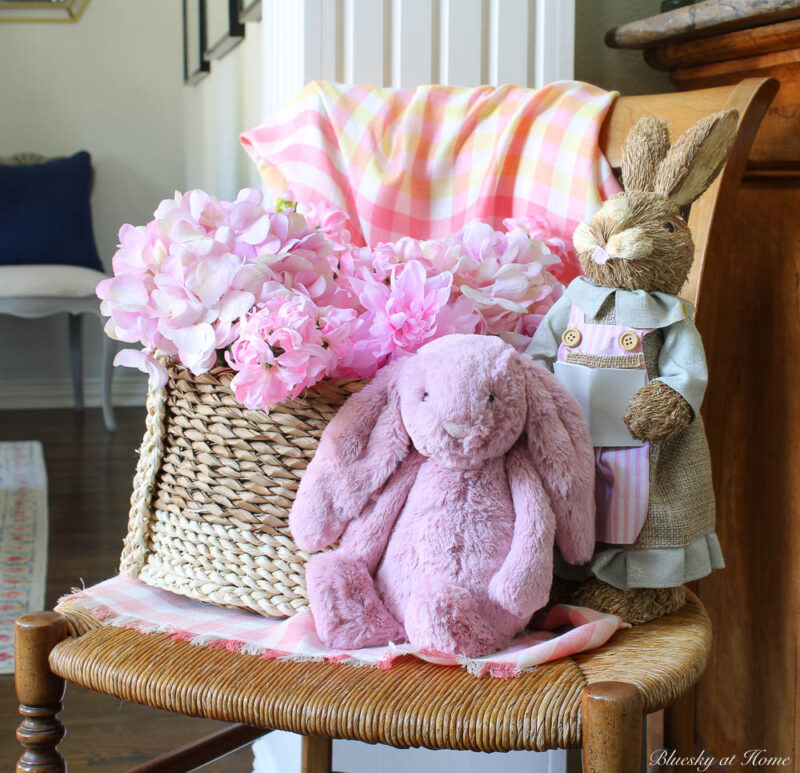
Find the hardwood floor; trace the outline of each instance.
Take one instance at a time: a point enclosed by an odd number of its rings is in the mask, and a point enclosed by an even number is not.
[[[144,408],[117,408],[118,429],[114,434],[106,432],[99,409],[77,413],[70,410],[0,411],[0,440],[40,440],[44,447],[49,487],[50,535],[46,606],[51,609],[59,597],[81,583],[92,584],[115,574],[127,522],[127,513],[137,448],[144,430]],[[121,772],[162,753],[226,726],[222,723],[188,718],[129,703],[68,685],[61,716],[68,733],[60,748],[72,773],[84,771]],[[19,753],[13,734],[19,720],[12,676],[0,676],[0,771],[12,770]],[[219,773],[235,773],[252,769],[252,754],[247,747],[202,769]]]

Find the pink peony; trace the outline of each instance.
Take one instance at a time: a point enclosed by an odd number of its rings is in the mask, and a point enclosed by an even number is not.
[[[495,232],[485,224],[474,222],[467,225],[452,242],[457,263],[453,268],[455,285],[462,294],[473,301],[482,318],[481,332],[500,335],[513,342],[514,338],[505,333],[519,333],[519,320],[523,318],[531,320],[545,312],[561,294],[562,287],[546,269],[558,262],[558,258],[547,250],[543,243],[530,237],[521,229],[517,228],[506,234]]]
[[[393,269],[388,284],[370,276],[363,279],[358,297],[369,315],[371,336],[374,340],[374,350],[378,356],[413,353],[426,342],[442,334],[438,328],[440,316],[450,300],[452,277],[447,271],[428,278],[425,268],[421,262],[413,260]]]

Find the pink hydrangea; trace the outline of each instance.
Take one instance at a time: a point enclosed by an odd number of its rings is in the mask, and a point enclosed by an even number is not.
[[[504,219],[503,224],[507,231],[511,232],[520,227],[530,238],[541,241],[552,253],[558,257],[560,262],[551,266],[549,270],[560,282],[567,284],[574,278],[582,273],[576,252],[570,242],[553,234],[549,222],[543,217],[532,214],[524,217]]]
[[[242,319],[237,338],[226,353],[226,361],[237,372],[231,383],[236,398],[248,407],[268,410],[271,405],[296,396],[322,378],[334,376],[359,378],[373,375],[377,368],[377,357],[357,344],[365,337],[365,325],[356,310],[318,305],[301,291],[285,291],[276,295]]]
[[[519,227],[505,233],[497,232],[484,223],[474,221],[444,243],[446,249],[435,256],[443,269],[448,263],[454,277],[454,285],[458,292],[472,301],[481,317],[478,333],[500,335],[519,347],[525,345],[520,336],[529,340],[542,316],[562,293],[562,287],[548,269],[560,263],[558,257],[549,251],[544,243],[531,237]]]
[[[226,356],[228,362],[237,372],[231,385],[238,400],[249,407],[266,407],[290,397],[295,397],[306,387],[316,382],[331,370],[332,357],[326,349],[319,328],[318,309],[311,299],[299,292],[288,292],[284,295],[273,297],[259,309],[245,316],[240,324],[239,333]]]
[[[291,209],[280,211],[264,209],[262,192],[245,188],[233,202],[219,200],[197,189],[161,202],[152,221],[143,227],[123,226],[120,232],[120,246],[113,259],[114,276],[99,283],[97,290],[103,314],[109,317],[105,331],[114,339],[144,344],[145,358],[120,353],[116,362],[141,367],[160,385],[166,381],[166,371],[153,360],[156,353],[176,358],[194,373],[206,372],[217,362],[217,351],[228,347],[238,336],[238,320],[258,302],[263,302],[281,288],[301,289],[314,299],[336,294],[330,243],[318,229],[310,228],[303,217]]]
[[[354,230],[345,212],[323,204],[309,205],[301,215],[289,191],[268,209],[259,190],[244,189],[232,203],[195,190],[161,202],[152,221],[142,227],[123,226],[113,263],[114,275],[97,286],[109,336],[142,346],[141,350],[124,349],[114,362],[146,371],[155,385],[165,384],[168,375],[161,359],[173,359],[198,374],[216,366],[221,355],[236,372],[232,384],[237,399],[247,406],[265,410],[328,377],[369,378],[391,358],[413,353],[427,341],[451,333],[498,334],[522,349],[562,289],[550,271],[564,262],[565,243],[551,236],[545,220],[533,218],[506,221],[503,232],[475,220],[445,239],[422,241],[410,238],[368,247],[354,243]]]
[[[303,210],[307,222],[310,227],[320,229],[330,241],[334,249],[348,249],[352,242],[350,219],[344,211],[323,202],[316,202],[306,206]]]

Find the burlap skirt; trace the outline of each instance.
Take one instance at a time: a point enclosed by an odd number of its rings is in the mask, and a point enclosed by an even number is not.
[[[650,446],[650,473],[648,511],[647,517],[635,543],[629,546],[598,543],[592,562],[584,567],[572,567],[557,556],[556,573],[565,579],[582,580],[592,575],[620,589],[673,587],[705,577],[713,570],[725,567],[719,542],[715,533],[715,508],[710,459],[702,418],[698,417],[693,424],[673,438]]]

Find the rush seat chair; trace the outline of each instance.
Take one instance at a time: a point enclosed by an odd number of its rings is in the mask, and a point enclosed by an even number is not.
[[[64,771],[66,765],[56,748],[65,731],[58,717],[66,681],[126,700],[183,714],[239,723],[210,737],[135,769],[139,771],[184,771],[208,762],[276,728],[304,735],[303,773],[330,773],[332,739],[352,739],[395,746],[494,751],[582,748],[584,769],[596,773],[632,773],[640,771],[643,715],[667,708],[664,744],[684,756],[693,754],[693,686],[702,674],[711,644],[711,622],[697,596],[690,592],[685,606],[674,614],[618,633],[602,648],[539,666],[511,680],[477,678],[462,670],[405,658],[389,670],[272,660],[172,640],[168,635],[100,625],[76,602],[57,612],[38,612],[19,617],[16,626],[16,687],[23,719],[17,734],[23,749],[17,771]],[[727,256],[719,247],[720,234],[730,227],[734,201],[753,138],[778,85],[774,80],[747,79],[735,85],[682,93],[619,98],[606,116],[600,146],[613,167],[619,167],[623,140],[634,123],[645,114],[667,117],[674,137],[706,114],[733,107],[740,111],[739,129],[731,156],[722,174],[692,208],[689,223],[696,246],[695,264],[683,296],[700,305],[709,277],[724,276]]]

